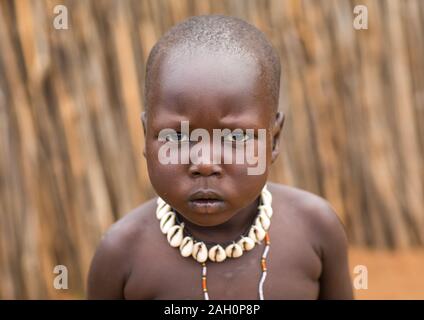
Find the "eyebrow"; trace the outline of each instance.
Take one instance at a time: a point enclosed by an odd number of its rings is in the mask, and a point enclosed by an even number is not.
[[[188,118],[184,117],[180,117],[176,116],[176,117],[173,116],[168,119],[156,119],[151,122],[153,127],[169,128],[180,127],[182,121],[190,121]]]
[[[245,119],[244,120],[242,116],[238,116],[234,117],[225,117],[220,120],[220,123],[222,127],[235,128],[248,128],[257,130],[258,129],[262,128],[263,127],[259,126],[257,122],[253,122],[249,119]],[[267,127],[268,126],[264,127],[267,128]]]
[[[257,118],[252,119],[252,115],[244,116],[239,114],[233,115],[229,114],[221,118],[216,129],[226,128],[234,130],[238,128],[251,129],[257,130],[263,128],[268,128],[268,124],[264,127],[259,125],[257,121],[253,121]],[[197,126],[190,121],[189,117],[187,117],[178,112],[170,111],[169,117],[160,119],[153,119],[152,123],[154,127],[171,128],[180,127],[182,121],[189,121],[190,129]]]
[[[263,126],[258,125],[258,123],[236,120],[232,121],[220,121],[218,126],[213,129],[223,129],[227,128],[232,130],[237,129],[252,129],[256,130],[261,129],[267,129],[268,126],[263,127]],[[181,120],[175,119],[163,120],[152,123],[154,127],[167,128],[180,128],[182,121],[189,121],[190,131],[194,128],[202,128],[194,125],[186,118],[181,118]]]

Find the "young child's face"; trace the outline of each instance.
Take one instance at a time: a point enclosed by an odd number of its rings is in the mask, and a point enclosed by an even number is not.
[[[241,209],[252,203],[258,196],[267,179],[268,169],[271,162],[272,127],[274,124],[275,112],[270,104],[269,93],[260,80],[259,75],[260,69],[256,62],[249,58],[219,53],[200,53],[196,55],[169,55],[160,62],[157,72],[157,79],[151,88],[147,118],[144,122],[146,137],[145,153],[151,182],[158,195],[191,222],[203,226],[212,226],[221,224],[227,221]],[[213,129],[243,129],[254,129],[256,134],[259,129],[266,129],[266,152],[265,169],[262,174],[249,175],[247,168],[253,166],[245,162],[241,164],[235,161],[235,148],[231,147],[233,151],[232,163],[214,163],[212,144]],[[158,139],[161,130],[171,128],[177,132],[181,132],[181,121],[189,121],[190,131],[197,128],[204,128],[210,133],[211,163],[190,164],[162,164],[159,160],[160,147],[167,143]],[[219,200],[202,200],[192,201],[193,196],[197,191],[213,191]],[[255,145],[255,155],[257,156],[258,136],[249,142]],[[183,138],[180,134],[177,138]]]

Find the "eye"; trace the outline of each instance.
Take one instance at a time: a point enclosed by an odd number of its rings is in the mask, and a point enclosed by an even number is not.
[[[187,134],[182,133],[178,132],[173,132],[175,133],[170,133],[165,135],[165,137],[166,141],[173,142],[178,142],[189,141],[189,138]]]
[[[252,136],[251,134],[247,134],[243,132],[232,132],[224,137],[224,141],[231,142],[244,142],[252,138]]]

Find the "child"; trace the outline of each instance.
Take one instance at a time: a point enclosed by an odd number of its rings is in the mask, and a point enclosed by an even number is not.
[[[146,158],[150,180],[160,198],[153,199],[137,208],[113,225],[104,237],[93,259],[88,279],[88,298],[93,299],[352,299],[352,291],[347,260],[347,240],[342,226],[334,212],[326,201],[305,191],[282,185],[267,182],[268,171],[279,152],[279,139],[285,116],[277,110],[280,81],[280,65],[278,55],[262,33],[251,25],[237,18],[213,15],[193,17],[172,28],[153,48],[148,59],[146,73],[145,102],[146,109],[142,116],[145,139],[144,154]],[[238,146],[253,146],[259,157],[264,159],[264,169],[254,174],[247,173],[251,163],[228,161]],[[210,150],[207,134],[217,129],[228,129],[214,145],[223,146],[223,156]],[[181,155],[178,163],[166,161],[174,146]],[[193,149],[203,142],[203,152],[183,154],[183,145]],[[191,134],[198,128],[203,135],[201,141]],[[266,130],[265,136],[258,134]]]

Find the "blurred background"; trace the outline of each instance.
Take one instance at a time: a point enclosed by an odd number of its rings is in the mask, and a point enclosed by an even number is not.
[[[180,0],[86,1],[78,0],[14,1],[0,0],[0,299],[84,299],[85,282],[90,261],[101,236],[110,225],[129,211],[155,195],[150,184],[142,151],[143,137],[140,116],[142,111],[145,63],[151,47],[170,27],[190,16],[215,13],[237,16],[252,23],[266,34],[280,53],[283,68],[280,107],[286,114],[281,155],[273,167],[270,180],[305,189],[328,199],[344,222],[351,246],[350,261],[352,276],[356,264],[368,267],[368,290],[354,290],[358,299],[424,298],[424,170],[424,3],[420,0],[308,0]],[[55,265],[66,265],[69,273],[68,290],[56,290],[53,285]],[[368,10],[368,30],[355,30],[353,26],[355,5],[365,5]],[[64,5],[68,13],[68,30],[54,29],[55,5]]]

